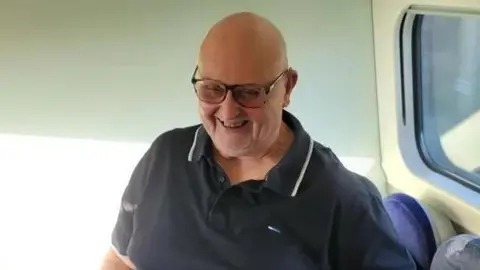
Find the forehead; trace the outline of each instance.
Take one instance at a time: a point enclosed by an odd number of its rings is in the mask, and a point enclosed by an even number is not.
[[[243,60],[235,61],[218,61],[218,59],[213,59],[211,60],[204,60],[198,63],[198,68],[197,73],[200,77],[217,80],[229,84],[263,83],[265,83],[272,80],[277,74],[273,65],[266,65],[260,61],[247,61]]]
[[[273,79],[279,71],[276,70],[278,59],[274,54],[267,52],[265,46],[259,46],[255,44],[233,44],[228,42],[206,46],[200,52],[198,64],[198,74],[203,77],[218,80],[230,84],[259,83],[264,83]]]

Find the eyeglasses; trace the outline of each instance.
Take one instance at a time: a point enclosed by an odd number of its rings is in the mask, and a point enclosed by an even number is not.
[[[211,104],[219,104],[224,101],[229,91],[232,91],[232,96],[237,103],[246,108],[258,108],[264,105],[270,92],[281,78],[291,70],[291,68],[289,68],[280,73],[272,82],[263,85],[261,84],[242,84],[228,85],[216,80],[209,79],[195,78],[195,76],[198,70],[198,66],[197,66],[192,76],[191,82],[193,85],[197,96],[200,101]]]

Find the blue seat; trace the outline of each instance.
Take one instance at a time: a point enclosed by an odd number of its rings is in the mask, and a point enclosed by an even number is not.
[[[450,239],[441,244],[434,256],[431,266],[431,270],[476,270],[480,269],[480,237],[468,234],[461,234]]]
[[[414,198],[406,194],[400,193],[396,193],[388,196],[383,200],[386,209],[391,219],[399,237],[401,243],[405,246],[412,256],[416,263],[419,269],[429,269],[438,246],[444,241],[456,234],[451,223],[446,217],[426,205],[421,203]]]

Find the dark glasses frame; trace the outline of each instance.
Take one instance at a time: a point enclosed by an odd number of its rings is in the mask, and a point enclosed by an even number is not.
[[[291,71],[290,67],[281,72],[275,79],[268,83],[264,84],[226,84],[220,81],[212,79],[200,78],[196,78],[195,75],[197,75],[198,69],[198,65],[197,65],[192,75],[191,82],[194,88],[197,97],[200,101],[211,104],[221,104],[225,100],[230,90],[232,92],[232,96],[238,104],[244,107],[249,108],[258,108],[265,104],[267,99],[268,94],[272,91],[276,84],[283,76]],[[202,100],[198,94],[198,91],[196,87],[197,83],[203,81],[210,81],[214,82],[226,90],[225,91],[222,98],[217,101],[213,102],[209,100]],[[261,100],[259,105],[249,105],[244,103],[239,97],[241,93],[246,88],[257,89],[264,92],[264,100]]]

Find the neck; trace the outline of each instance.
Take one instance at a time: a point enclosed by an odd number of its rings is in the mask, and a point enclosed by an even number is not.
[[[267,160],[274,160],[276,164],[286,153],[289,149],[293,141],[294,137],[293,131],[284,123],[282,123],[278,136],[274,143],[261,154],[257,157],[252,159],[256,161]]]
[[[282,123],[278,137],[270,147],[261,152],[251,156],[229,158],[222,156],[219,152],[215,150],[215,159],[223,168],[233,183],[232,184],[251,179],[263,179],[270,169],[276,165],[286,153],[289,149],[294,139],[294,135],[291,129],[286,124]]]
[[[277,159],[281,158],[288,150],[290,146],[293,141],[294,137],[293,131],[284,123],[282,123],[276,140],[269,146],[265,148],[250,155],[243,156],[237,157],[229,157],[222,155],[219,151],[215,149],[215,157],[224,160],[234,161],[241,162],[260,162],[264,160],[268,160]]]

